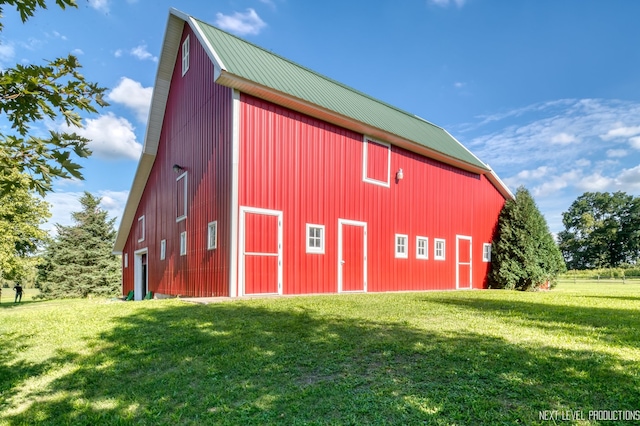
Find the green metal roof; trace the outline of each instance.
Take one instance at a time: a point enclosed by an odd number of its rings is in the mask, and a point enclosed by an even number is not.
[[[284,58],[199,20],[194,19],[204,36],[210,44],[223,65],[226,72],[329,110],[349,118],[416,143],[425,147],[483,170],[490,169],[443,129],[416,116],[373,98]]]

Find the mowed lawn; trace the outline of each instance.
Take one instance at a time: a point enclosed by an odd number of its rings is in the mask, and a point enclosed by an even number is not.
[[[447,425],[554,424],[541,418],[540,412],[556,411],[566,418],[568,409],[585,419],[555,422],[565,424],[631,423],[589,421],[589,410],[640,410],[640,282],[619,283],[563,282],[550,292],[474,291],[345,295],[269,298],[200,305],[178,300],[131,302],[104,300],[25,301],[15,306],[5,290],[0,308],[0,425],[39,424],[64,425],[133,424],[145,425],[206,424],[334,424],[338,425],[437,424]]]

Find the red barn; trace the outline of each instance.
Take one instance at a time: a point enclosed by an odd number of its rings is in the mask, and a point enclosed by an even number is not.
[[[483,163],[442,128],[339,83],[176,10],[171,9],[155,84],[144,148],[119,229],[114,251],[122,254],[124,294],[134,289],[137,300],[149,293],[200,297],[263,294],[296,294],[485,288],[492,237],[502,205],[512,194],[487,165]]]

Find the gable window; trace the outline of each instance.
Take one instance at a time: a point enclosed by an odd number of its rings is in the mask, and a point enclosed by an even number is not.
[[[126,253],[125,252],[123,260],[124,266],[124,268],[128,268],[128,254]]]
[[[401,234],[395,234],[395,258],[408,258],[408,236]]]
[[[207,237],[208,245],[208,250],[212,250],[217,248],[217,221],[213,221],[208,224],[208,239]]]
[[[416,258],[419,259],[428,259],[428,239],[427,237],[417,236],[416,239]]]
[[[483,246],[483,253],[482,258],[483,262],[491,262],[491,244],[489,243],[484,243]]]
[[[137,241],[140,242],[144,241],[145,237],[145,216],[143,215],[138,218],[137,235],[138,236]]]
[[[187,36],[183,42],[182,47],[182,76],[184,76],[188,70],[189,68],[189,58],[190,42],[190,38],[188,34]]]
[[[374,184],[389,187],[390,183],[391,146],[387,143],[373,140],[365,137],[363,151],[363,181]]]
[[[166,257],[166,241],[167,240],[163,239],[160,244],[160,260],[164,260]]]
[[[181,256],[186,255],[187,251],[187,235],[186,231],[180,233],[180,254]]]
[[[437,260],[445,260],[445,240],[443,239],[434,239],[434,259]]]
[[[187,215],[187,184],[188,186],[187,171],[176,178],[176,196],[177,200],[176,222],[186,219]]]
[[[313,253],[324,254],[325,251],[324,246],[324,225],[306,224],[306,253]]]

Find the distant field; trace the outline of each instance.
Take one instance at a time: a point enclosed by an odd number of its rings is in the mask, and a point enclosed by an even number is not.
[[[233,301],[203,306],[175,300],[132,302],[94,300],[34,301],[26,296],[21,305],[13,305],[13,292],[4,288],[0,313],[0,425],[37,424],[138,424],[142,425],[209,424],[374,424],[510,425],[517,424],[631,424],[635,422],[590,420],[590,411],[599,410],[600,417],[617,409],[627,416],[640,415],[640,374],[640,282],[567,281],[549,292],[465,291],[271,298]]]

